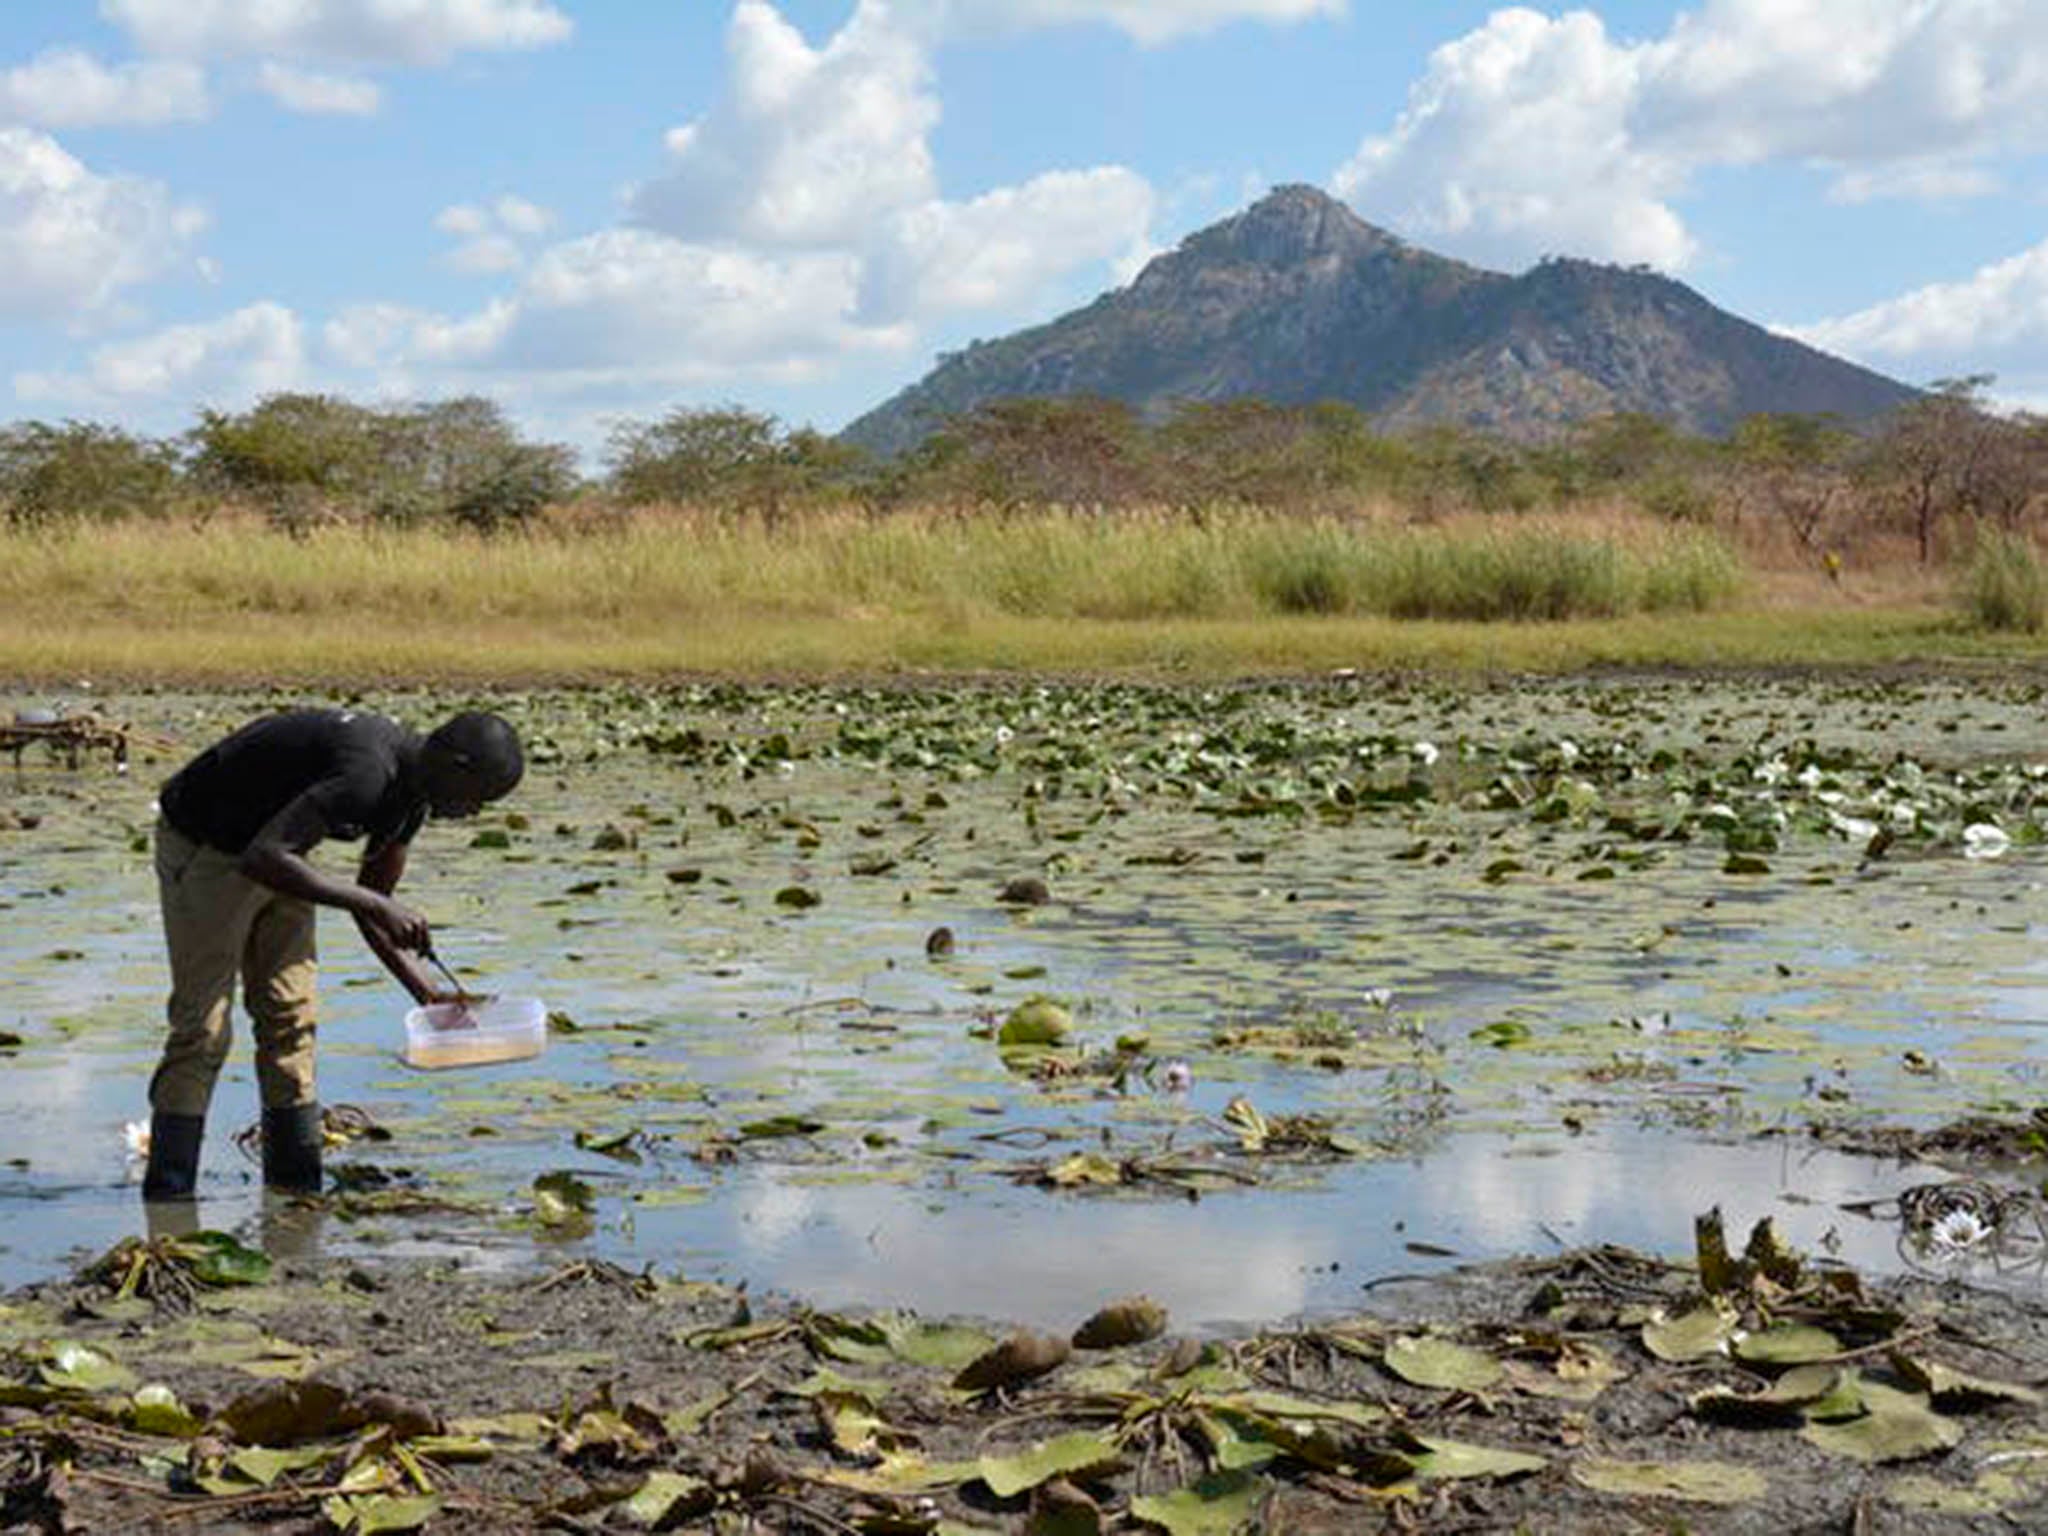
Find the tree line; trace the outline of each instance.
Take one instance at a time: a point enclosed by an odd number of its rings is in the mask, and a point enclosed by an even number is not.
[[[295,533],[329,522],[506,530],[573,502],[604,510],[680,506],[776,519],[822,508],[1085,509],[1248,507],[1333,514],[1379,499],[1426,517],[1458,511],[1516,512],[1620,499],[1661,520],[1705,522],[1732,515],[1772,523],[1819,559],[1875,530],[1907,535],[1923,561],[1934,560],[1951,525],[2021,530],[2048,499],[2048,418],[2000,415],[1985,407],[1986,376],[1941,381],[1884,420],[1857,432],[1823,416],[1753,415],[1722,439],[1692,436],[1639,412],[1602,416],[1550,441],[1526,442],[1448,424],[1392,435],[1343,403],[1285,406],[1249,399],[1188,403],[1156,422],[1115,401],[1090,397],[997,400],[941,420],[920,447],[890,460],[742,406],[678,408],[655,420],[619,422],[606,438],[600,473],[584,475],[568,446],[524,439],[494,402],[476,397],[382,408],[321,394],[275,393],[242,412],[204,411],[189,432],[158,439],[91,422],[19,422],[0,430],[0,507],[14,526],[66,526],[134,518],[207,517],[225,507],[246,508]]]

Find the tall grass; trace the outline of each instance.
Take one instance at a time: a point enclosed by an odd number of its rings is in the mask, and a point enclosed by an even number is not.
[[[1314,519],[1223,508],[1198,512],[814,514],[774,521],[678,511],[541,521],[519,532],[489,537],[439,528],[319,527],[294,536],[257,522],[119,523],[60,533],[0,528],[0,679],[93,676],[160,680],[581,677],[681,670],[816,675],[901,668],[1164,668],[1218,672],[1374,665],[1566,665],[1579,660],[1779,657],[1790,638],[1745,628],[1731,605],[1747,575],[1727,548],[1699,531],[1596,516],[1542,523],[1480,517],[1421,528],[1386,517]]]
[[[2048,573],[2034,544],[2023,535],[1987,526],[1978,530],[1974,553],[1962,572],[1957,597],[1967,621],[1980,630],[2039,634],[2048,620]]]
[[[486,622],[659,625],[747,616],[832,617],[891,614],[1152,620],[1336,614],[1414,619],[1551,620],[1708,609],[1732,598],[1742,576],[1730,550],[1703,531],[1494,521],[1426,527],[1227,512],[1095,515],[1041,512],[1011,516],[822,514],[772,525],[754,518],[684,514],[634,517],[596,531],[549,528],[488,538],[444,530],[319,529],[296,538],[251,525],[191,528],[132,523],[67,534],[0,533],[0,601],[18,613],[145,623],[244,613],[430,626]]]

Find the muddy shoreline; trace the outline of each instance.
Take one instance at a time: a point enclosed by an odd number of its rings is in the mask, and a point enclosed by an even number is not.
[[[1355,1315],[1219,1338],[1188,1337],[1142,1308],[1124,1308],[1092,1349],[985,1320],[933,1320],[755,1302],[744,1290],[584,1260],[498,1277],[418,1263],[280,1263],[264,1285],[181,1284],[170,1256],[131,1245],[119,1264],[10,1293],[0,1316],[0,1531],[475,1532],[680,1530],[821,1532],[1290,1531],[1983,1531],[2048,1525],[2048,1426],[2035,1385],[2048,1379],[2048,1308],[2038,1299],[1924,1278],[1874,1283],[1752,1243],[1706,1296],[1707,1272],[1610,1246],[1367,1288]],[[165,1261],[119,1295],[137,1257]]]

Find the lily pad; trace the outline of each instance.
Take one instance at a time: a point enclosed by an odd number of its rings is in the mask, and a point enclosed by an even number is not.
[[[687,1518],[709,1506],[715,1496],[713,1488],[702,1479],[683,1473],[657,1470],[648,1474],[641,1486],[620,1506],[625,1518],[632,1524],[652,1529],[663,1526],[673,1519]]]
[[[379,1533],[416,1531],[424,1527],[441,1509],[441,1500],[434,1495],[401,1496],[374,1494],[353,1496],[338,1495],[323,1501],[322,1511],[343,1536],[375,1536]]]
[[[135,1384],[136,1378],[133,1372],[96,1348],[74,1341],[60,1341],[49,1346],[38,1366],[38,1373],[44,1382],[53,1387],[89,1393],[123,1390]]]
[[[1804,1439],[1830,1453],[1869,1463],[1886,1463],[1916,1459],[1949,1451],[1963,1440],[1963,1425],[1934,1411],[1925,1396],[1903,1392],[1867,1380],[1860,1385],[1864,1415],[1831,1423],[1809,1423],[1801,1432]]]
[[[2041,1393],[2026,1386],[1979,1377],[1931,1359],[1895,1351],[1891,1356],[1892,1364],[1911,1385],[1928,1394],[1934,1406],[1946,1408],[1968,1407],[1991,1402],[2007,1402],[2028,1406],[2039,1406],[2044,1399]]]
[[[1248,1527],[1256,1516],[1271,1485],[1253,1473],[1224,1471],[1209,1475],[1191,1485],[1163,1495],[1143,1496],[1133,1499],[1129,1511],[1134,1518],[1165,1530],[1171,1536],[1232,1536]]]
[[[982,1455],[976,1464],[979,1477],[998,1499],[1009,1499],[1054,1477],[1104,1473],[1122,1469],[1123,1460],[1115,1444],[1105,1437],[1087,1432],[1068,1433],[1013,1455]]]
[[[1570,1467],[1573,1480],[1593,1491],[1631,1497],[1652,1497],[1718,1505],[1744,1504],[1762,1498],[1770,1489],[1765,1475],[1751,1467],[1716,1461],[1634,1461],[1605,1458],[1583,1458]]]
[[[1842,1352],[1840,1340],[1826,1330],[1810,1324],[1782,1324],[1763,1330],[1738,1336],[1731,1345],[1734,1356],[1747,1364],[1768,1366],[1809,1364],[1828,1360]]]
[[[1672,1319],[1655,1319],[1642,1325],[1641,1338],[1645,1348],[1658,1359],[1671,1363],[1690,1363],[1725,1353],[1737,1330],[1736,1318],[1719,1308],[1710,1305],[1700,1307]]]
[[[1513,1478],[1542,1470],[1548,1463],[1543,1456],[1501,1448],[1481,1446],[1429,1436],[1413,1436],[1414,1448],[1409,1454],[1411,1469],[1416,1476],[1426,1479],[1447,1480],[1482,1478]]]
[[[1049,998],[1034,996],[1017,1005],[1006,1018],[998,1033],[997,1042],[1002,1047],[1059,1046],[1071,1034],[1073,1027],[1072,1015],[1065,1006]]]
[[[1503,1367],[1492,1356],[1455,1342],[1429,1336],[1397,1337],[1387,1344],[1383,1359],[1387,1368],[1409,1382],[1419,1386],[1477,1392],[1491,1388],[1503,1378]]]

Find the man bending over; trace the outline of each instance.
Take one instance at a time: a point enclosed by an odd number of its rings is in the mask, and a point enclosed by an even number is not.
[[[322,1121],[315,1091],[315,906],[347,910],[385,969],[421,1004],[449,1000],[422,969],[432,952],[427,919],[391,896],[406,868],[407,848],[426,818],[463,818],[510,792],[523,776],[524,756],[514,728],[493,713],[461,713],[424,738],[384,716],[355,710],[301,709],[250,722],[196,757],[163,785],[155,834],[155,863],[172,978],[164,1054],[150,1082],[151,1134],[143,1191],[146,1200],[188,1199],[193,1195],[205,1120],[217,1076],[230,1050],[232,995],[238,974],[253,1025],[262,1116],[262,1166],[266,1185],[287,1190],[318,1190],[321,1184]],[[323,873],[306,855],[326,839],[365,842],[354,881]]]

